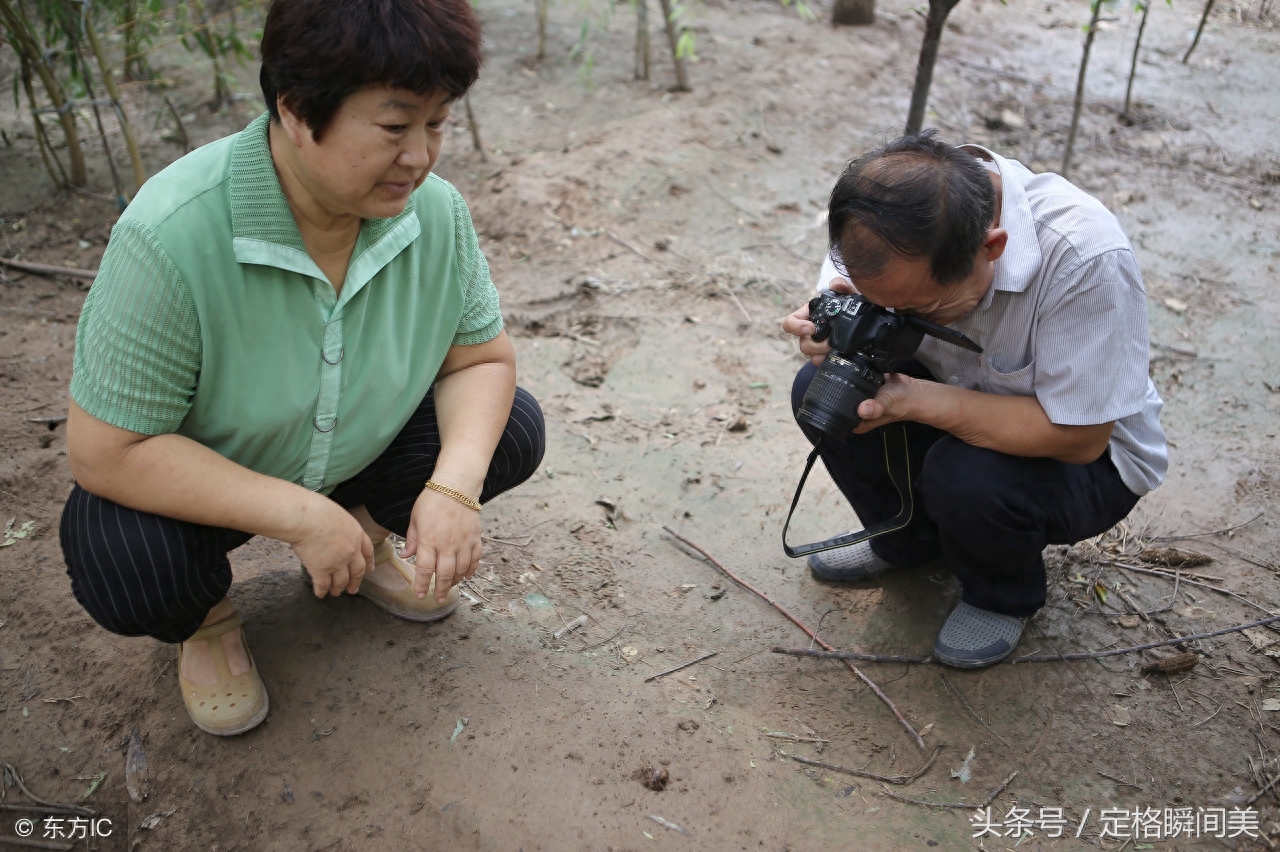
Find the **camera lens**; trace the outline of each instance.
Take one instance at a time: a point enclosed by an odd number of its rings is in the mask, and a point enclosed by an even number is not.
[[[883,373],[877,371],[860,353],[848,357],[832,351],[826,358],[816,372],[806,392],[797,416],[799,420],[840,441],[845,441],[862,420],[855,411],[862,400],[874,397],[884,380]]]

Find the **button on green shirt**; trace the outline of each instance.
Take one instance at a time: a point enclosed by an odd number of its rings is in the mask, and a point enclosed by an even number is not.
[[[388,446],[427,393],[450,347],[488,342],[503,329],[498,300],[467,209],[455,187],[432,174],[397,217],[363,222],[340,296],[306,252],[275,172],[268,143],[268,115],[263,115],[241,132],[193,151],[149,180],[115,226],[97,278],[85,302],[77,334],[71,396],[82,409],[102,421],[141,434],[181,433],[252,470],[325,492],[364,469]]]

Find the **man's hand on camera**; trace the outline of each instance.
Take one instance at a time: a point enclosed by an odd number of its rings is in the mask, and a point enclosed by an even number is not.
[[[829,345],[824,341],[818,342],[811,339],[816,327],[809,317],[809,308],[807,302],[782,320],[782,327],[784,331],[799,338],[800,351],[816,364],[820,364],[830,350]],[[849,294],[856,292],[851,283],[845,278],[835,278],[829,284],[829,289],[835,292]]]
[[[900,373],[887,373],[885,383],[879,390],[874,398],[864,400],[859,404],[857,412],[862,421],[853,433],[860,434],[891,423],[906,420],[919,420],[918,406],[936,383],[928,382]]]

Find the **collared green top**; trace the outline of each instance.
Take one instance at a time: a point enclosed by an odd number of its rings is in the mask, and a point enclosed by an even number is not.
[[[424,398],[451,345],[475,345],[495,338],[503,328],[498,299],[466,205],[454,187],[432,174],[412,196],[404,212],[394,218],[363,221],[340,296],[306,251],[274,169],[268,141],[268,115],[262,115],[241,132],[193,151],[149,180],[114,227],[96,279],[83,307],[77,334],[71,396],[84,411],[105,422],[144,435],[176,433],[190,437],[244,467],[324,492],[359,472],[381,454]]]

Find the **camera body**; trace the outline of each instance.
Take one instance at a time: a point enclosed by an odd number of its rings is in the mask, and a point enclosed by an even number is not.
[[[976,352],[982,348],[961,333],[911,315],[895,313],[871,302],[859,294],[841,294],[825,289],[809,302],[810,320],[817,326],[812,338],[816,341],[828,340],[831,350],[819,367],[806,392],[797,416],[798,420],[844,442],[861,421],[856,408],[865,399],[872,398],[883,384],[891,362],[911,357],[927,334]]]

